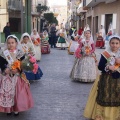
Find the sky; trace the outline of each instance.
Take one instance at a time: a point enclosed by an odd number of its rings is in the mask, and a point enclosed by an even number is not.
[[[48,0],[48,3],[50,6],[55,5],[67,5],[67,0]]]

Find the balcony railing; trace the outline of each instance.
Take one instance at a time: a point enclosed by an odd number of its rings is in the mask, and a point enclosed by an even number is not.
[[[19,0],[8,0],[8,9],[12,10],[16,10],[20,11],[21,9],[21,1]]]

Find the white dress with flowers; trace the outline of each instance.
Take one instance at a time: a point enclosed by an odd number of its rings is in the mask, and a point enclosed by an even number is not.
[[[76,58],[75,62],[70,75],[70,78],[76,81],[87,82],[91,82],[95,81],[96,77],[96,67],[95,60],[92,56],[92,54],[88,56],[83,56],[80,58]],[[94,51],[91,45],[92,45],[90,42],[86,43],[85,40],[82,44],[82,49],[83,51],[86,45],[90,47],[91,51],[95,52]]]
[[[36,45],[34,44],[35,53],[35,57],[37,61],[40,61],[41,59],[41,45],[39,44],[40,45]],[[39,37],[35,35],[30,36],[35,39],[37,39]]]

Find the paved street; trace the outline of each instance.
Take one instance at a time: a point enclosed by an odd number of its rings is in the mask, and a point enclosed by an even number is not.
[[[40,81],[34,82],[31,85],[31,91],[32,91],[35,102],[35,104],[34,108],[29,111],[22,113],[17,117],[11,116],[9,117],[5,115],[7,114],[0,114],[0,120],[86,120],[83,116],[83,112],[87,99],[89,92],[90,89],[92,85],[91,83],[87,84],[83,83],[72,82],[69,77],[70,72],[72,68],[74,61],[74,56],[70,55],[67,54],[67,51],[62,50],[52,49],[51,54],[47,55],[42,55],[42,59],[40,63],[40,66],[43,71],[44,75]],[[102,50],[97,50],[97,57],[99,57]]]

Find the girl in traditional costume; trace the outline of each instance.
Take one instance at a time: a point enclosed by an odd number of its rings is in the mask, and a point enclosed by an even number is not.
[[[85,117],[89,119],[100,120],[120,120],[120,37],[118,36],[111,36],[108,47],[106,49],[102,54],[99,63],[98,68],[101,72],[101,74],[96,81],[93,86],[90,93],[85,109],[84,114]]]
[[[22,46],[22,48],[24,52],[24,53],[29,54],[33,56],[35,55],[35,51],[34,46],[31,40],[31,38],[28,33],[24,33],[21,38],[20,42]],[[39,66],[38,72],[35,74],[33,72],[29,71],[25,71],[26,76],[28,80],[39,80],[42,76],[43,74]]]
[[[43,31],[45,32],[41,33],[40,38],[41,36],[41,50],[42,54],[49,54],[50,52],[50,46],[48,40],[49,42],[49,37],[47,31]]]
[[[89,30],[85,32],[85,37],[86,37],[85,39],[81,39],[81,41],[79,41],[79,45],[80,44],[78,48],[75,53],[76,59],[70,75],[70,78],[73,80],[83,82],[94,82],[96,78],[96,58],[94,53],[95,51],[95,47],[94,42],[91,38],[91,30],[90,32]]]
[[[22,112],[27,110],[33,107],[33,101],[32,96],[30,90],[30,85],[25,75],[20,67],[20,63],[24,58],[24,54],[22,50],[21,49],[18,38],[16,36],[12,35],[11,35],[7,37],[3,52],[3,53],[0,57],[0,61],[2,62],[0,65],[1,70],[0,75],[0,112],[8,113],[9,116],[13,111],[15,116],[19,114],[19,112]]]
[[[41,42],[40,37],[36,29],[35,28],[31,34],[31,39],[33,43],[35,51],[35,57],[37,61],[40,61],[41,59]]]
[[[66,47],[67,49],[68,45],[66,39],[67,41],[67,35],[65,29],[64,28],[60,30],[59,37],[56,45],[59,49],[60,47],[62,51],[64,48],[64,51]]]
[[[68,54],[73,55],[76,50],[77,49],[79,44],[78,43],[79,35],[77,34],[77,30],[75,30],[72,35],[71,38],[71,40],[69,44],[68,50]]]
[[[98,47],[103,48],[105,43],[104,42],[106,36],[104,27],[102,26],[104,25],[101,25],[101,29],[99,31],[97,35],[96,47]]]

